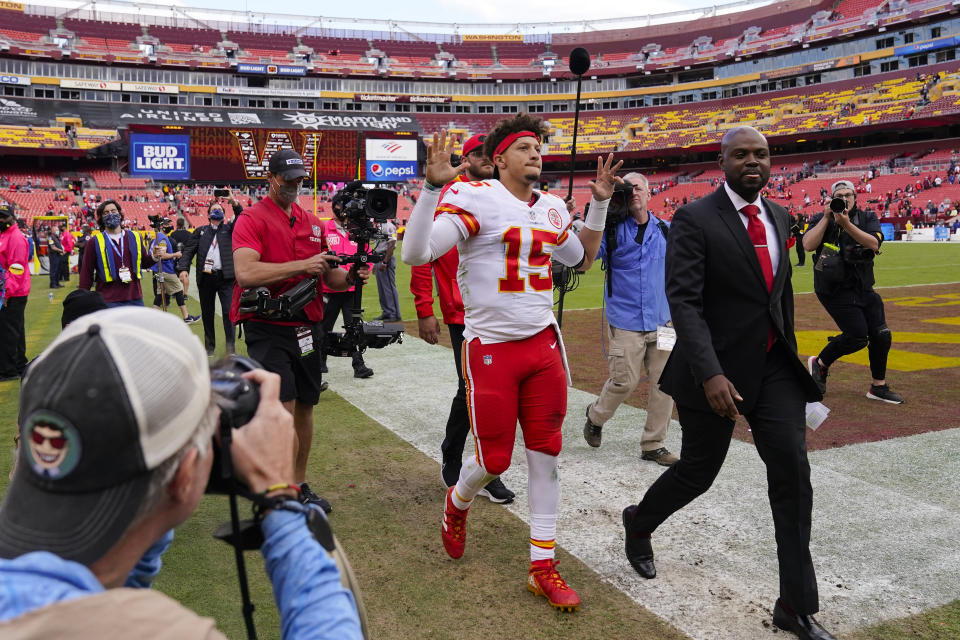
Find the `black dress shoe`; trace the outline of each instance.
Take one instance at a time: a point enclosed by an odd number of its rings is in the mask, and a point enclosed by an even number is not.
[[[778,598],[775,605],[773,615],[773,622],[776,627],[794,633],[802,640],[837,640],[834,636],[827,631],[816,621],[812,615],[803,615],[788,613]]]
[[[623,523],[625,531],[625,551],[629,563],[640,575],[647,579],[652,579],[656,577],[656,570],[651,542],[649,537],[639,537],[631,533],[630,525],[637,506],[631,505],[623,510]]]

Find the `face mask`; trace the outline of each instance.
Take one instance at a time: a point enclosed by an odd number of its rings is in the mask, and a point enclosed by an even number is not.
[[[277,197],[283,202],[290,204],[294,203],[296,201],[299,194],[300,186],[298,183],[294,183],[287,185],[281,185],[275,181],[274,184],[276,191]]]
[[[209,212],[209,219],[216,221],[221,221],[225,218],[223,210],[215,209]]]
[[[106,227],[112,229],[118,228],[120,225],[122,220],[120,214],[115,212],[111,213],[104,214],[103,220]]]

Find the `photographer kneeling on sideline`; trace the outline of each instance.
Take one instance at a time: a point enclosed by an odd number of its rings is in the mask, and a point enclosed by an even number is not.
[[[832,200],[823,213],[813,218],[803,239],[804,250],[814,252],[814,289],[819,300],[842,332],[840,336],[831,337],[819,355],[808,358],[808,370],[822,393],[826,394],[826,380],[829,368],[837,359],[867,347],[872,378],[872,383],[866,394],[867,398],[901,405],[905,400],[890,388],[885,379],[888,354],[892,343],[892,335],[886,324],[882,298],[874,290],[873,262],[883,240],[878,219],[872,211],[857,208],[855,187],[851,181],[841,180],[831,185]]]
[[[202,618],[163,594],[146,588],[160,569],[160,555],[169,540],[169,532],[192,515],[205,491],[213,462],[212,437],[220,415],[211,384],[206,352],[183,322],[169,314],[142,308],[121,308],[92,313],[75,320],[33,362],[24,380],[19,402],[21,443],[17,467],[0,509],[0,638],[87,638],[224,639],[210,618]],[[312,536],[307,518],[323,518],[316,507],[297,503],[293,467],[295,440],[291,417],[278,400],[279,378],[260,369],[243,375],[259,386],[260,401],[253,419],[232,433],[231,451],[235,476],[261,497],[278,498],[261,522],[264,541],[261,549],[277,602],[284,638],[360,638],[361,628],[355,598],[342,585],[336,562]],[[182,405],[168,402],[172,397],[185,399]]]

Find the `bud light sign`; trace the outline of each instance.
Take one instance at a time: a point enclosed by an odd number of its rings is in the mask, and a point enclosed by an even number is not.
[[[401,139],[366,139],[366,172],[365,179],[369,182],[400,182],[417,177],[417,140]]]
[[[130,175],[165,180],[188,180],[190,176],[190,143],[189,136],[175,135],[130,134],[130,154],[129,171]]]

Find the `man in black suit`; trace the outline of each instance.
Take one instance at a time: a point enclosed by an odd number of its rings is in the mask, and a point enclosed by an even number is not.
[[[682,428],[682,448],[679,462],[665,471],[646,493],[639,505],[627,507],[623,513],[628,561],[645,578],[656,577],[650,534],[668,517],[707,490],[719,472],[727,452],[735,421],[742,413],[747,419],[758,451],[767,468],[768,492],[774,519],[780,574],[780,596],[774,607],[773,624],[806,639],[833,639],[810,615],[818,611],[817,584],[809,550],[812,504],[812,492],[805,440],[805,402],[821,399],[820,392],[798,358],[793,322],[791,264],[786,246],[791,220],[785,209],[758,196],[769,179],[770,161],[767,140],[752,127],[738,127],[723,136],[719,163],[727,182],[710,195],[680,208],[672,220],[666,256],[666,293],[678,339],[660,379],[661,389],[675,399]]]
[[[235,330],[229,316],[235,279],[232,244],[232,233],[236,218],[243,210],[233,197],[215,198],[208,208],[209,225],[203,225],[195,229],[190,240],[181,249],[182,255],[177,264],[178,274],[186,289],[188,285],[188,273],[193,256],[197,256],[196,279],[201,307],[201,314],[204,330],[204,341],[208,355],[214,354],[216,344],[215,331],[215,297],[220,299],[227,354],[235,352]],[[233,206],[234,219],[229,222],[224,221],[224,200]]]

